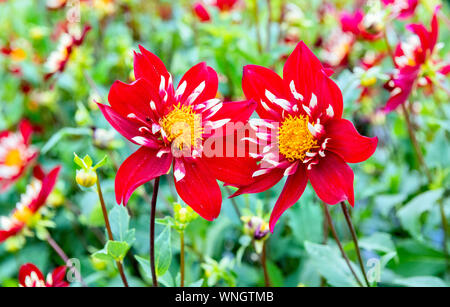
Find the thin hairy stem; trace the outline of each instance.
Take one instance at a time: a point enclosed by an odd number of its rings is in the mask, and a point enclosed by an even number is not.
[[[156,206],[158,194],[160,180],[160,176],[155,179],[151,205],[150,224],[150,263],[152,276],[153,284],[154,287],[158,287],[158,282],[156,273],[155,260],[155,226],[156,210]]]

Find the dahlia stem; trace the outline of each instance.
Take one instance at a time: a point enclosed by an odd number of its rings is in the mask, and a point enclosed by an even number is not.
[[[402,108],[402,112],[403,111],[407,126],[408,133],[412,144],[420,165],[424,172],[430,184],[432,183],[432,177],[431,173],[426,164],[421,150],[418,142],[414,132],[414,128],[412,124],[409,112],[407,108],[404,103],[401,104]]]
[[[46,239],[48,243],[54,250],[59,256],[63,261],[66,266],[70,261],[69,257],[66,254],[63,250],[51,236],[52,235],[48,234]],[[74,268],[74,272],[76,277],[83,287],[87,287],[80,273],[77,268]]]
[[[370,283],[369,283],[361,254],[359,246],[358,240],[352,221],[345,203],[341,201],[341,207],[343,212],[349,229],[354,243],[357,256],[364,279],[368,287],[370,287]]]
[[[329,226],[333,236],[343,257],[345,261],[356,281],[360,287],[363,287],[363,285],[359,279],[356,273],[351,265],[350,261],[343,248],[333,224],[329,211],[327,207],[327,204],[323,203],[323,205],[325,209],[325,215]]]
[[[329,227],[327,221],[328,220],[324,218],[322,228],[323,226],[323,239],[322,243],[325,245],[326,245],[328,241]],[[321,287],[325,287],[326,283],[325,277],[321,276],[320,285]],[[325,208],[323,209],[324,213],[324,217],[325,215]]]
[[[101,205],[102,211],[109,240],[114,241],[107,210],[106,207],[101,187],[99,177],[97,180],[97,191]],[[124,271],[122,262],[116,260],[116,264],[123,283],[125,287],[129,287],[127,279]]]
[[[150,263],[152,276],[153,284],[154,287],[158,287],[158,282],[156,273],[155,260],[155,224],[156,210],[156,206],[158,194],[160,179],[160,177],[156,177],[155,180],[154,184],[152,200],[151,204],[150,227]]]
[[[235,198],[230,198],[232,205],[238,217],[239,220],[241,217],[241,213],[237,204]],[[231,196],[233,194],[231,190],[227,185],[226,187],[225,187],[227,191],[230,195]]]
[[[267,266],[267,250],[266,245],[267,241],[264,241],[263,246],[261,257],[261,262],[263,269],[265,283],[265,287],[271,287],[271,283],[269,274]]]
[[[181,277],[180,286],[183,287],[184,287],[185,274],[185,253],[184,234],[184,230],[183,230],[179,232],[180,234],[180,273]]]
[[[433,181],[431,172],[427,166],[420,147],[414,132],[414,128],[411,121],[409,112],[407,108],[403,102],[402,106],[402,110],[404,114],[407,125],[407,128],[409,136],[420,165],[424,172],[428,180],[428,184],[431,185]],[[443,232],[444,236],[443,251],[446,259],[447,267],[450,267],[450,260],[446,242],[448,237],[448,227],[447,218],[446,218],[442,203],[440,201],[440,212]]]

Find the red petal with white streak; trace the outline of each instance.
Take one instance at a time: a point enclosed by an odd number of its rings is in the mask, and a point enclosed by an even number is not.
[[[277,98],[282,99],[289,99],[288,91],[284,84],[282,79],[273,71],[265,67],[254,65],[248,65],[244,67],[242,86],[245,95],[248,100],[252,99],[258,103],[256,111],[261,118],[266,119],[270,119],[279,121],[282,117],[281,116],[283,109],[278,105],[270,101],[266,94],[267,90]]]
[[[134,73],[136,79],[143,78],[147,80],[151,85],[156,85],[158,88],[161,82],[161,77],[164,77],[166,84],[167,89],[167,81],[169,80],[170,76],[163,62],[155,55],[140,45],[139,46],[141,53],[134,53]]]
[[[276,224],[281,215],[289,208],[293,205],[299,200],[305,189],[308,181],[308,178],[304,167],[298,167],[297,171],[292,175],[288,176],[287,180],[281,193],[272,211],[269,223],[270,227],[270,231],[273,232]]]
[[[324,68],[319,60],[302,41],[297,46],[284,65],[283,76],[284,83],[288,86],[294,81],[296,91],[304,96],[303,103],[308,107],[312,94],[315,94],[317,98],[318,108],[317,114],[326,113],[326,109],[331,105],[334,113],[334,118],[341,118],[343,110],[343,101],[342,94],[338,86],[327,76],[331,73]],[[303,109],[300,105],[299,110]]]
[[[318,164],[312,166],[311,170],[306,171],[313,187],[316,193],[321,200],[328,204],[333,205],[343,201],[348,200],[351,205],[354,206],[354,191],[353,187],[354,175],[352,170],[341,157],[331,152],[327,151],[325,157],[319,160]]]
[[[326,127],[327,137],[329,140],[327,143],[327,149],[340,155],[347,163],[358,163],[366,160],[375,152],[379,138],[375,137],[371,138],[360,135],[351,122],[345,119],[336,119],[328,122]]]
[[[276,184],[283,178],[284,174],[284,169],[275,168],[267,174],[260,175],[253,178],[253,182],[249,185],[241,187],[229,198],[234,197],[244,194],[259,193],[268,190]]]
[[[177,100],[178,102],[190,104],[196,104],[201,103],[216,97],[218,89],[218,77],[216,72],[210,67],[206,65],[208,64],[202,62],[194,66],[186,72],[182,78],[179,83],[179,88],[181,86],[185,87],[183,92]],[[197,90],[199,92],[194,92]]]
[[[182,162],[184,164],[185,174],[184,178],[179,181],[175,181],[176,190],[181,198],[195,211],[206,220],[211,221],[217,218],[220,213],[222,200],[221,192],[218,183],[204,162],[200,159],[189,161],[183,159]]]
[[[172,156],[170,153],[164,154],[159,158],[157,156],[159,149],[153,149],[145,147],[142,147],[127,158],[120,167],[117,173],[115,181],[115,190],[117,203],[126,205],[133,192],[141,185],[152,180],[157,177],[167,174],[170,169],[172,161]]]
[[[25,263],[27,264],[22,265],[19,272],[19,282],[21,286],[26,287],[27,287],[26,282],[25,284],[26,277],[31,275],[34,272],[39,280],[45,283],[45,279],[42,273],[34,264],[30,263]],[[32,285],[33,288],[36,285]]]

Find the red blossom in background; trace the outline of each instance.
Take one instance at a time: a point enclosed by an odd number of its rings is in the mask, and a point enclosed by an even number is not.
[[[259,193],[272,187],[284,177],[287,177],[283,190],[273,209],[270,221],[270,228],[272,232],[280,216],[300,198],[309,180],[320,199],[329,204],[335,204],[347,200],[354,206],[353,171],[346,163],[357,163],[368,159],[375,151],[379,139],[360,136],[350,121],[342,119],[343,105],[341,90],[329,77],[333,71],[324,68],[320,62],[304,43],[300,42],[285,64],[282,79],[271,70],[260,66],[251,65],[244,67],[243,89],[247,98],[259,102],[256,110],[261,119],[251,119],[250,122],[256,132],[256,137],[251,142],[268,144],[259,156],[261,162],[253,173],[254,181],[249,185],[240,187],[234,196],[246,193]]]
[[[15,181],[19,179],[30,164],[34,161],[38,154],[37,150],[30,145],[30,143],[32,132],[32,126],[27,120],[23,120],[19,125],[19,132],[4,131],[0,132],[0,193],[8,189]]]
[[[197,18],[202,22],[207,22],[211,21],[211,18],[209,13],[207,9],[203,3],[201,2],[195,2],[193,6],[193,11]]]
[[[133,192],[141,185],[169,172],[173,163],[175,187],[180,197],[206,220],[213,220],[219,215],[222,201],[221,192],[216,179],[227,182],[234,172],[242,170],[241,165],[236,165],[235,170],[224,158],[203,158],[203,141],[215,135],[217,129],[221,129],[229,122],[246,121],[254,111],[256,104],[248,101],[240,102],[223,102],[216,98],[218,87],[218,77],[216,72],[204,63],[197,64],[184,75],[175,91],[171,76],[161,60],[155,55],[140,46],[141,53],[135,53],[134,64],[135,82],[128,84],[117,81],[111,87],[108,99],[111,106],[98,104],[106,119],[116,130],[133,143],[142,146],[136,152],[123,162],[116,176],[115,189],[117,203],[126,205]]]
[[[382,37],[382,32],[378,28],[379,23],[375,20],[370,20],[367,14],[365,16],[362,10],[358,10],[353,13],[342,12],[340,18],[341,25],[342,31],[350,33],[354,35],[359,39],[371,41],[376,40]]]
[[[438,26],[437,13],[440,7],[436,7],[431,23],[431,28],[429,31],[423,24],[411,24],[407,25],[407,29],[413,33],[407,42],[402,42],[398,44],[395,51],[394,60],[396,71],[389,82],[384,86],[392,93],[384,108],[384,112],[390,112],[394,110],[401,104],[407,101],[415,85],[426,86],[432,83],[427,73],[426,69],[433,67],[438,67],[435,73],[445,75],[450,72],[449,65],[445,65],[439,60],[434,60],[433,57],[436,47],[438,36]]]
[[[65,276],[66,272],[66,266],[61,266],[57,268],[51,273],[48,274],[46,280],[42,273],[33,263],[27,263],[22,265],[19,272],[19,283],[20,287],[67,287],[70,285],[64,281]]]
[[[213,3],[213,5],[217,7],[220,11],[224,12],[232,10],[236,4],[237,4],[238,0],[215,0]]]
[[[392,9],[392,14],[394,18],[395,18],[405,19],[410,17],[415,14],[415,10],[418,4],[418,0],[382,0],[383,5]]]
[[[0,243],[15,235],[21,232],[24,227],[31,223],[34,216],[45,203],[48,197],[52,191],[56,183],[60,169],[60,167],[55,168],[46,175],[40,166],[36,166],[33,171],[33,178],[31,182],[27,187],[25,193],[21,195],[21,199],[20,199],[10,217],[2,216],[0,218]]]

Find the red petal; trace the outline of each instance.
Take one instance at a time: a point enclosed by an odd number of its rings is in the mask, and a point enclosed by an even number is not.
[[[52,278],[53,284],[52,282],[52,287],[67,287],[68,285],[64,280],[66,273],[66,266],[61,266],[57,268],[52,272]]]
[[[144,79],[139,79],[129,85],[120,81],[115,81],[109,90],[108,100],[112,108],[123,117],[127,118],[130,113],[133,113],[143,121],[146,121],[148,117],[154,121],[159,120],[150,107],[150,101],[154,102],[159,112],[160,111],[161,105],[160,97],[158,88],[154,84],[150,84]]]
[[[244,67],[242,86],[245,95],[247,99],[256,101],[258,104],[256,111],[261,118],[266,119],[280,120],[283,109],[269,100],[266,96],[266,90],[273,94],[276,97],[280,99],[289,99],[289,94],[280,76],[279,76],[273,71],[265,67],[254,65],[248,65]]]
[[[155,86],[159,87],[161,81],[161,77],[165,77],[166,84],[170,77],[170,76],[163,62],[155,55],[140,45],[139,46],[141,53],[134,52],[134,70],[135,78],[138,79],[143,78],[147,80],[147,82]]]
[[[186,85],[185,89],[183,93],[177,100],[178,102],[191,104],[195,104],[199,103],[215,98],[217,94],[218,88],[218,77],[216,72],[210,67],[206,63],[202,62],[194,66],[186,72],[182,78],[179,83],[179,87]],[[204,81],[204,88],[199,95],[192,99],[192,94]],[[191,95],[191,97],[188,102],[188,100]]]
[[[257,193],[265,191],[269,189],[279,182],[283,178],[284,170],[276,168],[269,173],[263,175],[257,176],[253,178],[253,182],[249,185],[241,187],[230,197],[235,197],[244,194]]]
[[[276,224],[281,215],[289,208],[297,202],[303,193],[306,187],[308,180],[305,169],[304,167],[299,167],[297,171],[292,175],[288,176],[287,180],[281,193],[272,211],[269,224],[270,226],[270,231],[273,232]]]
[[[219,216],[221,208],[222,198],[220,188],[213,175],[204,162],[200,159],[190,161],[186,161],[186,159],[178,159],[178,162],[184,163],[185,175],[181,180],[175,182],[176,189],[180,197],[195,211],[206,220],[211,221]]]
[[[138,145],[143,145],[142,143],[138,144],[134,139],[142,134],[139,129],[142,125],[123,117],[116,112],[110,107],[106,105],[98,103],[98,105],[105,118],[111,125],[117,131],[131,142]],[[151,148],[158,148],[159,146],[158,142],[154,138],[150,136],[145,136],[145,146]]]
[[[353,187],[354,175],[352,170],[344,161],[341,157],[331,152],[327,151],[325,157],[321,159],[318,164],[312,166],[311,170],[307,171],[308,176],[313,187],[319,198],[327,204],[333,205],[346,200],[353,206],[354,204],[354,192]]]
[[[297,92],[303,95],[303,104],[309,105],[312,94],[316,95],[318,104],[316,114],[323,113],[331,104],[334,114],[334,118],[338,118],[342,117],[343,107],[343,101],[342,94],[339,88],[328,76],[330,72],[324,68],[319,60],[303,42],[300,42],[288,59],[285,64],[283,72],[283,80],[288,87],[294,81]],[[299,109],[302,110],[301,106]]]
[[[327,144],[327,149],[340,155],[347,163],[358,163],[366,160],[375,152],[379,138],[375,137],[371,138],[360,135],[351,122],[345,119],[335,119],[328,122],[326,128],[326,137],[330,138]]]
[[[170,169],[172,159],[172,155],[169,153],[163,154],[160,159],[157,157],[158,149],[153,149],[145,147],[142,147],[131,155],[123,162],[118,171],[116,176],[115,183],[116,200],[118,204],[122,204],[126,205],[133,192],[141,185],[152,180],[157,177],[167,174]]]
[[[25,144],[29,145],[30,140],[33,130],[33,128],[31,124],[28,120],[22,120],[19,125],[19,129],[23,138]]]
[[[304,96],[304,104],[308,106],[311,98],[311,94],[313,93],[317,96],[319,113],[326,110],[330,104],[333,108],[334,116],[338,118],[342,116],[343,102],[341,91],[338,87],[329,77],[332,72],[328,69],[323,67],[321,63],[308,47],[302,42],[300,42],[285,64],[283,74],[285,83],[289,85],[293,81],[294,81],[297,91]]]
[[[226,157],[214,157],[212,158],[204,158],[204,160],[215,177],[217,179],[229,185],[236,186],[242,186],[247,185],[253,182],[252,174],[257,169],[256,160],[252,158]]]
[[[34,212],[38,211],[45,203],[48,197],[56,184],[57,180],[61,167],[57,166],[48,173],[42,180],[42,187],[40,192],[37,198],[29,205],[29,209]]]
[[[45,283],[45,281],[44,277],[42,273],[34,264],[30,263],[25,263],[27,264],[22,265],[19,272],[19,282],[21,286],[26,287],[25,280],[28,275],[29,277],[31,273],[34,272],[35,272],[38,278]]]

